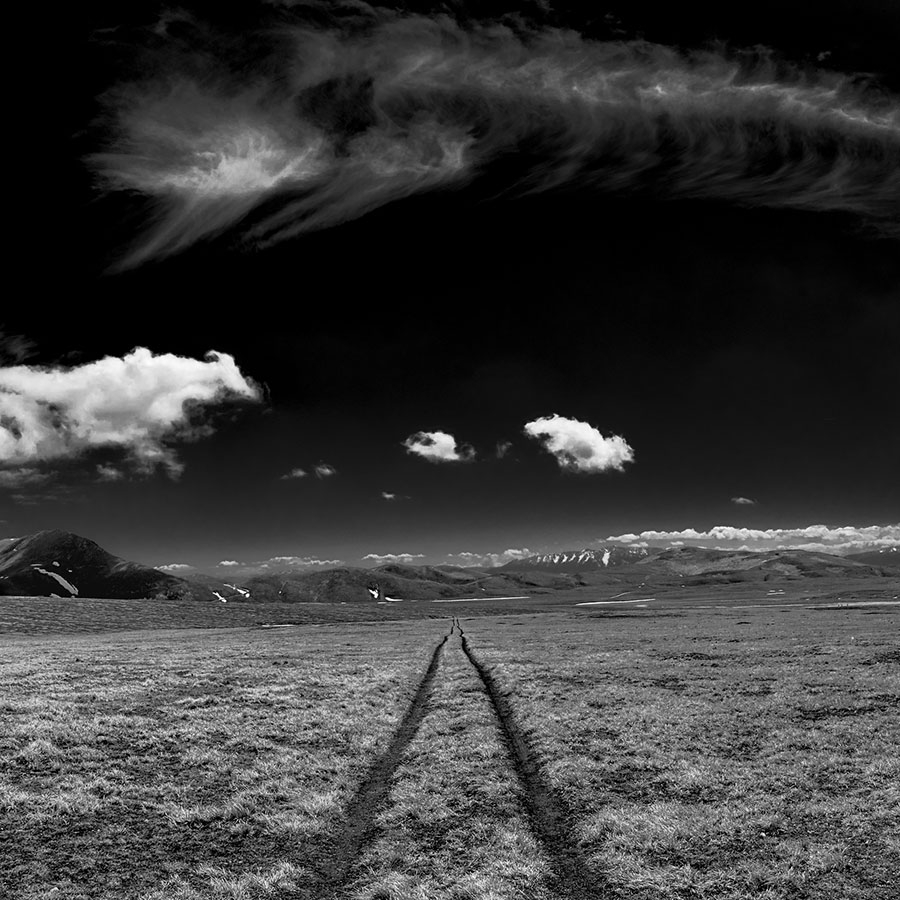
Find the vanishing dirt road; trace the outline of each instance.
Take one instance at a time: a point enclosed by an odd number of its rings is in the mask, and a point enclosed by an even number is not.
[[[603,879],[591,870],[572,833],[572,816],[546,779],[528,737],[519,724],[507,696],[499,687],[489,667],[480,660],[458,619],[454,618],[450,630],[435,647],[410,703],[384,752],[373,762],[345,811],[343,832],[335,837],[327,857],[329,861],[328,871],[320,873],[315,884],[304,886],[303,892],[291,895],[290,900],[306,900],[311,897],[327,900],[341,900],[351,895],[361,859],[368,844],[375,839],[379,830],[378,818],[388,805],[393,779],[430,709],[430,701],[437,681],[441,676],[442,658],[446,652],[460,654],[474,671],[492,711],[496,727],[521,790],[522,803],[535,843],[543,851],[550,873],[546,879],[546,895],[563,900],[600,900],[607,892]],[[458,789],[465,792],[465,784],[459,784]]]

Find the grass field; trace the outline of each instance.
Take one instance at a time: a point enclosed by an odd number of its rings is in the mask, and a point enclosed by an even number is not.
[[[253,883],[314,883],[330,865],[333,836],[342,829],[342,815],[368,765],[400,720],[433,644],[446,628],[428,622],[392,626],[390,630],[333,628],[324,640],[314,628],[286,637],[283,632],[150,633],[142,637],[5,642],[0,681],[0,851],[8,895],[23,900],[40,897],[91,898],[151,897],[238,896]]]
[[[446,618],[221,630],[149,630],[107,634],[0,635],[0,896],[24,900],[227,900],[511,900],[821,898],[892,898],[900,862],[900,618],[897,607],[615,610],[593,608],[474,617],[456,605]]]
[[[894,898],[900,865],[900,637],[893,609],[861,608],[844,610],[742,610],[729,613],[698,612],[652,616],[608,614],[577,622],[547,618],[541,624],[510,621],[472,636],[473,651],[490,667],[554,792],[570,811],[579,844],[610,897]]]

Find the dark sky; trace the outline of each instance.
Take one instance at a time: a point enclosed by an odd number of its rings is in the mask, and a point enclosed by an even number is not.
[[[210,349],[233,356],[242,373],[262,386],[263,402],[209,405],[201,415],[212,427],[190,442],[164,437],[185,468],[179,477],[137,470],[124,446],[71,446],[63,454],[1,460],[0,530],[9,536],[57,526],[84,534],[117,554],[154,564],[181,563],[208,568],[223,558],[250,563],[285,556],[359,562],[367,554],[415,554],[432,563],[464,551],[480,554],[581,547],[620,533],[733,525],[759,529],[886,525],[900,521],[900,255],[896,235],[900,146],[895,48],[900,20],[891,3],[844,3],[807,13],[809,4],[771,4],[660,14],[646,4],[607,4],[600,13],[545,14],[538,25],[576,28],[590,60],[592,41],[647,41],[688,51],[717,41],[775,49],[767,84],[821,83],[815,67],[858,74],[840,102],[881,115],[881,131],[840,130],[834,112],[801,111],[782,137],[770,137],[770,110],[690,112],[709,132],[679,131],[680,105],[666,110],[652,165],[615,187],[641,150],[634,140],[580,156],[574,173],[553,189],[521,190],[575,151],[543,123],[508,147],[483,119],[522,125],[516,114],[458,96],[441,100],[441,116],[474,121],[483,155],[469,178],[391,194],[378,208],[353,212],[265,247],[240,242],[255,227],[270,229],[285,198],[277,192],[233,214],[226,228],[112,272],[149,219],[176,215],[135,185],[98,191],[98,164],[84,156],[112,151],[129,178],[149,152],[132,133],[127,148],[111,123],[128,109],[190,132],[212,107],[208,99],[149,113],[151,90],[130,106],[102,91],[165,67],[236,47],[225,68],[245,86],[258,77],[271,46],[233,37],[271,19],[272,6],[245,3],[240,23],[214,21],[208,5],[193,3],[190,29],[149,40],[136,26],[161,21],[154,5],[130,6],[130,27],[116,29],[122,5],[83,4],[64,27],[71,60],[81,64],[60,86],[61,114],[45,123],[49,198],[32,196],[23,213],[28,236],[10,262],[10,279],[28,286],[0,315],[8,365],[45,366],[67,373],[106,356],[123,357],[136,346],[198,360]],[[313,201],[315,212],[364,202],[353,155],[372,130],[363,87],[339,86],[303,96],[305,115],[332,130],[342,171]],[[620,471],[569,472],[522,428],[553,413],[625,439],[635,455]],[[470,461],[435,463],[407,452],[403,440],[417,431],[449,433],[476,453]],[[462,27],[503,11],[498,4],[452,8]],[[425,119],[421,108],[398,125],[407,141]],[[203,198],[181,215],[186,229],[207,213]],[[823,202],[822,184],[830,178],[847,179]],[[98,481],[99,465],[116,472],[116,481]],[[234,81],[216,89],[236,103]],[[316,478],[318,463],[328,463],[337,473]],[[212,71],[202,62],[198,81],[208,86]],[[750,144],[737,133],[750,121]],[[307,477],[281,479],[296,467]],[[512,444],[498,459],[497,442]]]

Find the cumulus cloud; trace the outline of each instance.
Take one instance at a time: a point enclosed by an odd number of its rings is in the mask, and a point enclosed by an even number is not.
[[[900,100],[852,76],[778,60],[768,51],[688,51],[640,40],[603,42],[526,22],[454,21],[449,13],[431,18],[351,4],[305,3],[277,11],[268,43],[260,35],[196,23],[174,30],[169,18],[146,30],[130,29],[128,39],[140,42],[140,75],[105,93],[106,110],[90,162],[102,191],[144,195],[156,202],[155,226],[122,261],[127,266],[176,251],[237,225],[250,246],[264,245],[356,218],[396,199],[474,180],[489,164],[529,145],[528,159],[512,169],[505,195],[554,189],[575,183],[585,192],[651,192],[666,198],[708,198],[742,205],[847,211],[898,234],[898,157]]]
[[[369,553],[362,557],[363,561],[372,561],[378,563],[389,563],[393,562],[410,563],[416,560],[423,559],[425,554],[397,553],[391,553],[383,554]]]
[[[307,476],[307,472],[301,468],[294,468],[280,477],[281,480],[294,480],[303,478]]]
[[[668,531],[647,530],[639,534],[628,533],[606,537],[605,542],[635,544],[640,541],[661,545],[699,544],[726,549],[739,549],[743,547],[756,550],[777,549],[807,549],[835,553],[847,553],[900,544],[900,524],[867,526],[840,526],[812,525],[800,528],[781,528],[759,529],[731,526],[716,526],[707,530],[688,529]]]
[[[261,399],[260,387],[241,373],[231,355],[210,351],[204,360],[154,353],[140,346],[123,357],[109,357],[76,366],[42,366],[20,365],[0,367],[0,465],[7,469],[38,464],[55,464],[79,458],[100,448],[121,450],[132,468],[145,475],[161,467],[172,477],[178,477],[183,469],[172,443],[199,439],[213,433],[207,416],[224,404],[239,400],[255,402]]]
[[[185,571],[194,569],[194,566],[182,563],[172,563],[154,567],[161,571],[170,572]]]
[[[598,473],[608,471],[622,471],[626,463],[633,462],[634,452],[625,439],[617,435],[605,437],[595,428],[586,422],[554,414],[526,423],[524,433],[539,441],[556,459],[562,470],[583,473]]]
[[[337,474],[337,469],[331,465],[323,462],[318,464],[314,468],[314,472],[317,478],[324,479],[331,477]]]
[[[737,505],[755,505],[758,503],[755,500],[741,496],[731,497],[731,502]]]
[[[512,443],[508,441],[500,441],[496,443],[495,454],[498,459],[504,458],[508,453],[512,447]]]
[[[470,445],[464,444],[458,445],[454,435],[441,431],[421,431],[411,435],[403,441],[403,445],[409,453],[420,457],[434,463],[465,462],[473,460],[475,456],[475,451]]]
[[[515,560],[520,560],[536,555],[536,552],[525,548],[515,549],[511,548],[499,553],[478,553],[466,551],[454,554],[449,554],[446,558],[451,564],[463,566],[488,567],[498,567]]]
[[[222,560],[217,563],[218,566],[223,567],[234,567],[243,565],[239,561],[233,560]]]
[[[381,497],[388,501],[392,501],[397,499],[398,495],[395,493],[385,491],[381,491]]]

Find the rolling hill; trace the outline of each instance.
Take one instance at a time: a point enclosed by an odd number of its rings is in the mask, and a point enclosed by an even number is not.
[[[853,561],[878,566],[892,567],[890,568],[900,567],[900,545],[896,545],[854,554],[849,554],[846,558]]]
[[[642,569],[656,573],[666,572],[685,578],[687,584],[706,584],[783,579],[838,577],[880,577],[883,573],[880,568],[846,558],[823,553],[798,550],[754,551],[719,550],[696,547],[678,547],[657,551],[638,564]]]
[[[65,531],[49,530],[18,538],[5,540],[0,547],[0,596],[31,596],[88,597],[108,599],[124,599],[158,597],[205,600],[215,599],[208,589],[144,565],[124,560],[110,554],[93,541]]]
[[[577,586],[578,580],[537,574],[527,575],[489,570],[391,564],[371,569],[346,567],[310,572],[288,572],[251,578],[243,584],[253,601],[305,602],[399,601],[423,601],[472,597],[498,597],[536,593]]]

